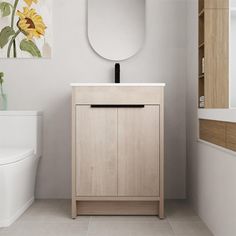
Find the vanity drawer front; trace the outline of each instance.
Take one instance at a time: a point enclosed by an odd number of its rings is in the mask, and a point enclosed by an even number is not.
[[[163,91],[164,91],[162,87],[145,86],[145,87],[118,86],[110,87],[112,86],[106,87],[101,86],[95,87],[97,86],[90,87],[84,86],[82,87],[77,87],[73,89],[74,95],[74,100],[75,104],[144,104],[148,105],[161,104],[163,97]]]

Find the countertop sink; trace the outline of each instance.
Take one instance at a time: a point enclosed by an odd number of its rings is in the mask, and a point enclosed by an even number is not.
[[[97,87],[99,86],[103,87],[110,86],[115,86],[120,87],[124,86],[125,87],[131,86],[138,87],[136,86],[145,87],[151,87],[155,86],[160,87],[165,87],[166,84],[164,83],[73,83],[69,84],[73,87],[75,87],[88,86],[86,87],[93,86]]]

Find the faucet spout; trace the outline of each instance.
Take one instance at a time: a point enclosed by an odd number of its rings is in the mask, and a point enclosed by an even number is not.
[[[120,65],[121,64],[117,63],[115,65],[115,83],[120,83]]]

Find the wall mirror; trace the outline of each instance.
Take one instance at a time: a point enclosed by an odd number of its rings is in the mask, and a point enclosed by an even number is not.
[[[133,56],[139,52],[143,45],[145,36],[145,0],[88,0],[88,35],[89,41],[94,51],[101,56],[106,59],[117,61],[125,60]]]

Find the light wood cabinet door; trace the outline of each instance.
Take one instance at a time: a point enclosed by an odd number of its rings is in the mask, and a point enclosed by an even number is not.
[[[76,106],[76,190],[77,196],[117,196],[117,108],[92,108],[86,105]]]
[[[159,106],[153,106],[151,105],[144,108],[124,108],[118,109],[118,196],[159,196],[159,141],[160,137],[159,126]]]

